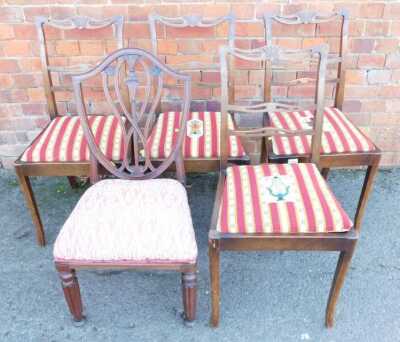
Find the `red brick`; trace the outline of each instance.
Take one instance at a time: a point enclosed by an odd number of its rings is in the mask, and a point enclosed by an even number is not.
[[[368,55],[360,55],[358,61],[358,67],[362,69],[377,68],[383,67],[385,63],[385,55],[372,55],[366,54]]]
[[[4,42],[3,46],[3,50],[6,56],[10,57],[19,56],[32,56],[32,52],[31,43],[30,41],[21,41],[11,40],[13,41],[8,41]]]
[[[315,87],[313,86],[305,86],[301,85],[303,86],[292,86],[288,87],[288,96],[291,97],[314,97],[315,95]]]
[[[19,60],[19,65],[21,69],[21,71],[29,72],[40,71],[41,69],[41,63],[40,58],[28,58],[24,57],[24,58]]]
[[[346,86],[345,91],[345,98],[361,98],[376,97],[379,92],[379,87],[370,85],[364,86],[355,86],[351,85],[353,86]]]
[[[362,36],[364,32],[364,30],[365,25],[364,21],[360,20],[350,20],[349,23],[349,36],[357,36],[355,37]]]
[[[361,108],[361,101],[357,100],[345,100],[343,104],[343,110],[347,112],[360,112]]]
[[[370,84],[380,84],[389,82],[391,78],[391,71],[389,70],[369,70],[367,76],[369,85]]]
[[[236,4],[232,3],[231,8],[234,13],[235,13],[237,18],[240,19],[252,19],[254,18],[255,10],[255,6],[252,4]]]
[[[176,55],[178,50],[178,45],[176,41],[174,40],[159,40],[157,43],[158,54],[171,55]]]
[[[7,103],[19,103],[28,101],[29,97],[26,91],[21,89],[11,89],[13,90],[8,90],[0,91],[0,102]]]
[[[369,36],[387,36],[389,31],[389,22],[387,21],[381,21],[379,22],[367,22],[366,27],[366,35]]]
[[[263,18],[264,14],[268,13],[279,14],[281,11],[281,7],[279,4],[267,3],[256,3],[255,9],[257,18]]]
[[[400,85],[384,85],[379,88],[379,90],[375,95],[378,93],[379,98],[380,97],[393,98],[400,98]]]
[[[125,38],[129,38],[127,39],[133,38],[137,39],[138,38],[150,38],[150,35],[149,28],[148,24],[131,23],[127,23],[124,28]]]
[[[38,103],[34,104],[22,104],[22,109],[24,114],[27,115],[42,115],[46,113],[46,106],[45,104],[41,104]]]
[[[56,46],[56,51],[58,55],[65,56],[75,56],[80,54],[78,42],[74,41],[57,41]]]
[[[376,42],[375,50],[378,52],[382,52],[386,53],[393,52],[397,51],[399,46],[399,39],[377,39]]]
[[[187,54],[198,54],[202,52],[203,50],[203,46],[202,41],[196,40],[190,40],[184,39],[186,40],[179,40],[178,43],[178,50],[180,53]]]
[[[370,18],[380,18],[383,16],[385,5],[384,3],[366,3],[361,5],[360,11],[360,15],[361,17]]]
[[[38,35],[35,27],[34,24],[17,24],[19,25],[14,25],[15,38],[17,39],[24,40],[29,40],[27,39],[33,40],[37,40]]]
[[[12,25],[4,24],[0,24],[0,40],[5,40],[14,38],[14,32],[13,27]]]
[[[50,14],[52,18],[57,19],[63,19],[69,17],[76,16],[77,14],[75,5],[74,7],[50,7]]]
[[[244,23],[242,22],[238,22],[236,26],[236,35],[239,37],[263,37],[264,33],[264,27],[262,23],[260,22],[248,22]]]
[[[391,4],[386,4],[385,10],[384,13],[384,17],[388,19],[400,19],[400,4],[398,3],[393,3]]]
[[[42,16],[49,17],[50,15],[50,8],[46,6],[40,6],[38,7],[24,7],[24,11],[25,21],[32,22],[34,22],[36,17],[38,16]]]
[[[46,99],[43,88],[31,88],[29,89],[28,90],[29,102],[45,102],[46,100]]]
[[[395,69],[400,69],[400,53],[396,52],[397,53],[392,53],[387,55],[386,58],[386,62],[385,66],[388,68]]]
[[[68,39],[91,40],[89,39],[99,40],[100,36],[102,40],[107,39],[114,39],[112,28],[113,27],[104,27],[106,28],[96,29],[80,29],[66,30],[64,34],[66,39]]]
[[[8,74],[0,74],[0,79],[1,89],[8,89],[13,87],[14,83],[13,78]]]
[[[21,8],[15,7],[8,7],[0,6],[0,22],[5,23],[14,23],[21,22],[23,19],[23,13]]]
[[[18,64],[16,60],[6,59],[0,59],[0,73],[12,73],[19,72],[20,70]]]
[[[346,73],[346,84],[362,84],[366,83],[366,71],[354,70],[347,70]]]
[[[101,56],[103,57],[105,53],[105,49],[104,44],[102,41],[80,41],[79,44],[80,53],[86,56]]]
[[[167,38],[171,39],[172,38],[209,38],[211,39],[215,37],[214,28],[211,27],[207,28],[191,27],[185,28],[181,28],[167,27],[166,30]]]
[[[16,74],[18,75],[14,75],[14,81],[16,88],[21,88],[19,89],[27,88],[31,88],[37,86],[38,86],[36,79],[33,75],[25,74]]]
[[[351,52],[358,53],[368,53],[372,51],[374,49],[375,41],[374,39],[352,39],[350,42],[350,48]]]
[[[364,112],[383,112],[386,110],[385,105],[385,101],[383,100],[370,100],[364,99],[361,103],[361,111]]]

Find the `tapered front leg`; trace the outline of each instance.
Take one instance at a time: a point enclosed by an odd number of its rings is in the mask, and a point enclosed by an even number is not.
[[[37,242],[40,246],[44,246],[46,244],[44,230],[42,222],[40,216],[38,208],[33,192],[29,177],[24,174],[22,167],[16,165],[15,169],[17,176],[19,180],[21,190],[25,198],[26,202],[31,214],[32,220],[36,230],[36,236]]]
[[[328,168],[322,168],[321,173],[324,179],[327,180],[329,175],[330,169]]]
[[[340,254],[335,273],[332,283],[328,301],[326,311],[326,325],[328,328],[333,327],[335,310],[340,291],[344,283],[345,277],[351,262],[352,257],[355,247],[355,243],[353,247],[350,251],[342,251]]]
[[[184,311],[184,318],[186,322],[190,323],[194,321],[196,316],[197,294],[197,279],[195,271],[191,272],[186,272],[182,273],[182,291]]]
[[[72,315],[74,320],[80,322],[84,317],[82,311],[82,303],[79,284],[75,272],[75,270],[64,267],[58,267],[56,266],[58,270],[66,302]]]
[[[210,323],[212,327],[216,327],[219,325],[220,309],[220,257],[219,244],[217,240],[209,240],[209,261],[210,265],[209,267],[210,271],[211,293],[211,311],[212,309]]]

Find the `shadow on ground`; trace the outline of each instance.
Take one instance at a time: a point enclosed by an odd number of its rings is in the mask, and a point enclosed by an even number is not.
[[[1,253],[0,294],[0,341],[211,341],[400,341],[400,225],[398,216],[400,205],[400,170],[380,171],[367,211],[360,241],[337,308],[335,328],[329,330],[324,327],[324,310],[337,257],[335,253],[272,252],[268,253],[225,253],[222,257],[222,319],[220,327],[215,330],[208,327],[208,320],[210,311],[207,248],[207,234],[216,183],[216,174],[191,176],[189,180],[193,185],[189,191],[190,201],[199,249],[199,284],[198,319],[193,329],[183,326],[179,317],[181,309],[180,280],[178,274],[139,272],[103,273],[82,270],[79,274],[85,310],[88,319],[85,325],[77,327],[72,324],[52,262],[52,246],[60,228],[83,191],[70,189],[64,178],[41,178],[33,182],[45,227],[48,244],[44,249],[36,245],[32,224],[13,172],[0,170],[0,224],[2,236],[0,243]],[[349,213],[354,213],[363,175],[362,171],[335,171],[329,180],[335,192]]]

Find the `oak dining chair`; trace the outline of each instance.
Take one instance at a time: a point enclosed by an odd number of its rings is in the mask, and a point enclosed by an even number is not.
[[[65,81],[72,73],[86,70],[91,66],[83,63],[75,64],[68,64],[68,58],[57,54],[59,48],[55,44],[50,32],[59,31],[62,35],[60,40],[66,38],[76,41],[82,33],[88,39],[99,36],[105,43],[106,39],[116,44],[117,48],[123,48],[123,16],[117,16],[100,20],[82,16],[63,19],[52,19],[44,17],[37,17],[36,21],[43,78],[44,89],[50,121],[31,143],[14,163],[16,173],[35,227],[37,241],[40,246],[44,246],[46,242],[44,228],[30,180],[34,176],[67,176],[72,187],[77,186],[75,177],[84,176],[89,176],[89,151],[87,143],[84,137],[80,118],[74,113],[70,115],[60,115],[57,104],[57,94],[72,93],[72,87]],[[89,122],[97,131],[97,135],[105,151],[115,160],[121,160],[120,149],[121,131],[118,121],[111,116],[99,115],[91,115]],[[63,60],[58,63],[51,64],[52,60]],[[111,31],[111,40],[107,34],[107,30]],[[55,57],[50,54],[55,51]],[[67,38],[63,35],[68,33]]]
[[[348,51],[349,29],[349,12],[345,9],[323,15],[313,11],[303,11],[289,15],[278,15],[267,13],[264,17],[266,45],[279,44],[278,35],[273,32],[284,32],[290,30],[294,35],[298,32],[305,37],[309,32],[318,34],[316,38],[318,43],[321,39],[330,43],[330,53],[328,59],[329,71],[334,71],[334,76],[327,78],[327,86],[333,87],[334,95],[334,101],[333,106],[326,106],[324,110],[324,123],[321,148],[321,164],[323,176],[327,178],[329,170],[336,167],[359,167],[363,166],[367,168],[361,192],[355,217],[355,226],[360,227],[368,199],[372,189],[374,180],[377,173],[381,156],[381,152],[371,139],[354,124],[348,114],[343,110],[346,76],[346,58]],[[269,156],[271,161],[282,161],[301,158],[310,153],[310,137],[300,140],[293,137],[284,137],[274,136],[269,146],[270,151]],[[285,128],[294,127],[298,122],[300,126],[304,118],[312,114],[309,112],[301,113],[292,112],[288,113],[269,113],[268,124],[274,127]],[[323,34],[327,30],[337,27],[337,35],[333,37],[331,33],[327,37]],[[273,75],[266,70],[267,77],[265,87],[271,89],[269,81]],[[269,89],[267,99],[271,101],[271,90]],[[306,44],[312,44],[312,39]],[[299,31],[292,31],[295,27]]]
[[[240,112],[247,116],[262,113],[312,110],[313,119],[308,118],[306,128],[289,129],[277,127],[232,130],[225,125],[221,125],[221,152],[220,171],[209,234],[209,260],[211,288],[211,326],[218,326],[220,318],[220,252],[228,251],[338,251],[340,254],[330,291],[326,313],[326,325],[330,327],[333,323],[336,303],[357,242],[359,228],[354,228],[352,223],[319,171],[321,163],[320,151],[323,122],[325,79],[328,46],[322,45],[300,50],[285,50],[276,46],[271,45],[249,50],[227,47],[221,48],[222,121],[227,114]],[[315,103],[311,108],[304,108],[298,105],[281,102],[268,102],[245,106],[234,105],[229,98],[229,57],[252,62],[265,62],[274,70],[298,71],[303,70],[307,72],[316,68]],[[258,138],[273,136],[284,137],[295,137],[301,140],[307,135],[311,136],[311,152],[306,160],[302,159],[297,163],[265,163],[257,165],[232,165],[228,163],[226,142],[229,135],[244,136]],[[306,80],[299,78],[298,81],[301,85]],[[291,84],[295,84],[295,80],[290,80]]]
[[[76,270],[87,269],[161,270],[180,272],[182,279],[182,291],[185,323],[194,322],[196,309],[196,272],[197,246],[186,191],[180,181],[167,178],[156,179],[172,164],[182,159],[181,147],[184,137],[184,129],[180,129],[167,158],[157,165],[153,163],[147,143],[154,120],[156,106],[162,95],[166,79],[179,81],[182,88],[182,107],[178,127],[184,127],[189,113],[191,84],[190,75],[177,72],[166,66],[149,52],[140,49],[129,48],[118,50],[107,56],[101,63],[85,72],[72,75],[73,88],[78,112],[90,151],[90,165],[92,185],[81,197],[60,231],[54,246],[54,261],[60,277],[66,301],[75,322],[84,319],[82,303]],[[111,115],[120,123],[122,142],[122,159],[117,163],[102,149],[87,113],[88,105],[84,98],[82,90],[85,83],[89,83],[97,77],[101,77],[103,90]],[[113,179],[99,179],[104,168]],[[157,85],[156,98],[149,97],[153,84]]]
[[[192,74],[193,82],[192,90],[208,90],[212,92],[220,88],[218,50],[213,43],[210,47],[216,49],[214,57],[211,50],[201,61],[198,55],[189,49],[189,52],[179,51],[174,60],[170,63],[170,56],[164,56],[159,44],[171,36],[177,37],[175,42],[179,50],[180,42],[186,42],[190,39],[196,42],[201,42],[205,36],[215,37],[215,41],[220,45],[225,41],[230,46],[234,47],[235,33],[235,17],[232,13],[225,16],[213,18],[205,18],[197,15],[177,17],[166,17],[153,13],[149,17],[152,50],[155,55],[162,55],[166,59],[166,63],[175,69]],[[219,146],[221,119],[221,114],[217,108],[205,111],[190,111],[183,147],[185,170],[189,172],[205,172],[218,170],[220,154]],[[177,111],[169,111],[163,112],[160,106],[157,122],[150,145],[151,152],[153,158],[162,159],[168,156],[170,140],[166,139],[171,135],[174,136],[177,132],[174,126],[175,119],[181,114]],[[245,149],[239,138],[232,136],[229,141],[229,158],[239,163],[249,161]],[[236,125],[232,116],[228,115],[227,117],[229,128]],[[206,39],[203,43],[203,49],[210,50],[206,45],[211,43]],[[227,32],[225,36],[220,32],[224,32],[223,25],[227,26]]]

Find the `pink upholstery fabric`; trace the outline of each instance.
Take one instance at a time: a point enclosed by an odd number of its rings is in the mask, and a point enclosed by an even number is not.
[[[140,263],[163,262],[195,262],[197,257],[197,247],[185,188],[177,181],[170,179],[156,179],[141,181],[115,180],[104,180],[97,183],[87,190],[83,195],[62,228],[55,242],[54,255],[56,261],[86,261],[100,262],[131,261]]]

